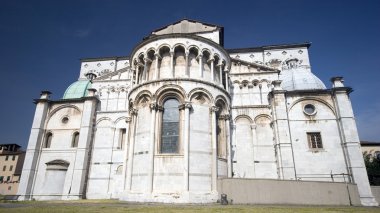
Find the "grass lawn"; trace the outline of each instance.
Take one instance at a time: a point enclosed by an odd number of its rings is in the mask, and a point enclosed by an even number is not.
[[[123,202],[111,200],[81,200],[79,201],[42,201],[14,202],[6,202],[0,203],[0,212],[5,212],[9,213],[14,212],[40,213],[47,212],[110,212],[112,213],[125,212],[189,212],[193,213],[200,212],[263,212],[267,213],[272,212],[284,213],[289,212],[331,212],[329,213],[338,212],[380,212],[380,207],[344,207],[304,206],[286,206],[264,205],[234,205],[222,206],[217,204],[203,205],[183,205],[161,204],[140,204]]]

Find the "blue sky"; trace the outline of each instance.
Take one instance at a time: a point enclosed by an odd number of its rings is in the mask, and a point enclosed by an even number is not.
[[[79,58],[110,56],[128,56],[134,46],[153,30],[183,18],[187,18],[225,26],[225,48],[251,47],[275,44],[298,43],[308,41],[312,42],[310,53],[312,71],[330,87],[329,79],[333,76],[344,76],[346,85],[354,88],[351,98],[358,125],[361,140],[380,141],[380,96],[379,91],[380,67],[380,1],[361,0],[355,1],[313,1],[297,0],[277,1],[271,0],[249,1],[208,1],[204,0],[180,1],[167,0],[161,1],[129,1],[113,0],[105,1],[92,0],[38,1],[0,0],[0,88],[1,106],[0,115],[3,120],[0,124],[0,143],[18,143],[25,147],[27,143],[34,114],[35,106],[31,100],[39,97],[40,90],[51,90],[53,99],[61,98],[66,88],[78,78],[80,66]]]

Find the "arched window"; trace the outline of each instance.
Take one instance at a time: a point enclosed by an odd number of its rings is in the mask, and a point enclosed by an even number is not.
[[[78,147],[79,137],[79,132],[75,132],[72,137],[72,142],[71,147]]]
[[[47,132],[45,139],[44,148],[50,148],[51,144],[51,142],[53,135],[50,131],[48,134]]]
[[[163,105],[162,126],[161,137],[161,141],[160,152],[163,153],[178,153],[179,151],[179,117],[180,119],[179,110],[179,101],[173,98],[170,98],[165,101]]]

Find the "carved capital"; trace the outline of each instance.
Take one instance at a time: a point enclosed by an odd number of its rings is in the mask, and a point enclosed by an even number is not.
[[[213,106],[211,107],[210,108],[210,112],[218,112],[219,111],[219,107]]]
[[[157,110],[161,112],[165,109],[161,106],[157,104]]]
[[[145,63],[151,63],[152,61],[152,60],[148,58],[145,58],[143,59]]]
[[[230,115],[228,114],[223,114],[225,115],[220,115],[219,118],[225,120],[229,120],[230,119]]]
[[[192,103],[190,102],[185,102],[184,105],[185,108],[187,108],[191,109],[192,107]]]
[[[126,117],[125,120],[126,123],[128,123],[132,121],[132,118],[130,117]]]
[[[155,53],[154,55],[156,58],[157,59],[162,59],[162,58],[159,53]]]
[[[257,127],[257,125],[256,124],[252,124],[250,125],[251,129],[256,129]]]
[[[138,111],[138,110],[134,108],[130,108],[129,111],[131,115],[137,115]]]
[[[215,60],[216,59],[212,58],[208,60],[207,59],[207,63],[211,63],[215,61]]]
[[[157,110],[158,104],[153,102],[154,103],[150,103],[149,106],[151,110]]]
[[[186,108],[191,109],[192,107],[192,106],[191,102],[186,102],[183,104],[179,105],[179,109],[182,110]]]

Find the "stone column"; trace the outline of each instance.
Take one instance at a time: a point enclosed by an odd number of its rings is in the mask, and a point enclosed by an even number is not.
[[[161,58],[159,54],[157,52],[155,55],[155,68],[154,79],[152,80],[156,80],[158,79],[159,69],[159,61]]]
[[[131,68],[131,71],[132,75],[131,76],[133,77],[130,77],[131,81],[131,85],[133,88],[136,83],[134,78],[135,76],[135,69]]]
[[[280,87],[281,81],[277,80],[272,82],[274,86],[270,95],[270,105],[272,106],[273,122],[275,132],[276,150],[278,154],[277,157],[277,162],[278,160],[280,178],[287,180],[296,180],[296,173],[293,152],[292,143],[290,135],[290,131],[288,119],[285,91]]]
[[[229,87],[229,75],[228,77],[229,70],[225,70],[225,88],[228,93],[230,92]]]
[[[210,63],[211,67],[211,81],[215,83],[214,81],[215,81],[214,65],[214,59],[212,58],[210,59],[206,62]]]
[[[219,64],[218,67],[219,65],[219,84],[222,85],[223,85],[223,77],[222,79],[223,71],[223,64]]]
[[[136,67],[136,84],[137,84],[141,83],[139,81],[139,76],[140,72],[139,74],[140,70],[140,66],[138,65],[136,65],[137,69]]]
[[[183,137],[184,157],[184,190],[187,191],[189,190],[189,143],[190,119],[190,110],[192,107],[192,106],[190,102],[186,102],[182,107],[184,110],[184,126]]]
[[[236,155],[236,124],[233,123],[232,128],[232,134],[233,132],[232,136],[231,151],[231,163],[232,161],[231,165],[232,169],[231,170],[231,177],[235,176],[234,175],[233,168],[234,170],[233,163],[237,163],[236,162],[236,161],[234,162],[234,159],[236,159],[235,154],[233,157],[233,152],[232,148],[234,148],[235,152]]]
[[[49,103],[49,95],[52,94],[48,91],[42,91],[41,94],[40,99],[35,99],[34,102],[36,104],[36,108],[30,135],[26,152],[24,164],[22,169],[22,173],[17,194],[20,195],[18,199],[21,200],[27,200],[31,199],[32,189],[34,184],[34,180],[37,170],[37,163],[39,156],[41,148],[43,144],[44,127],[46,119]]]
[[[189,68],[189,52],[185,52],[185,65],[186,63],[185,71],[185,75],[188,77],[190,77]]]
[[[76,197],[81,198],[85,198],[86,189],[87,185],[89,168],[90,166],[93,138],[92,139],[93,133],[94,119],[96,115],[96,108],[99,101],[95,95],[96,89],[88,89],[88,94],[85,99],[83,109],[79,137],[78,145],[75,158],[75,162],[81,162],[74,164],[73,173],[73,179],[74,181],[71,187],[71,194]]]
[[[149,166],[150,167],[148,171],[148,182],[149,180],[148,187],[148,191],[146,192],[150,193],[153,191],[153,187],[154,169],[154,158],[155,138],[155,130],[156,116],[157,104],[155,103],[151,103],[150,106],[151,114],[150,133],[149,155],[148,167]]]
[[[203,60],[203,55],[201,54],[198,55],[199,67],[199,75],[201,79],[203,76],[203,62],[202,58]]]
[[[333,82],[332,95],[337,114],[337,120],[341,135],[342,145],[343,150],[346,158],[346,163],[348,168],[348,172],[351,176],[353,182],[357,184],[359,194],[362,205],[367,206],[379,206],[375,199],[372,193],[371,188],[369,184],[367,173],[360,146],[360,142],[353,112],[351,102],[349,98],[349,93],[352,92],[352,89],[344,86],[342,77],[334,77],[330,80]]]
[[[171,65],[171,73],[173,79],[174,77],[174,52],[172,51],[170,51],[171,62],[170,67]]]
[[[123,192],[126,188],[126,183],[127,171],[128,153],[129,149],[128,147],[128,143],[130,139],[130,134],[129,136],[130,130],[130,124],[132,120],[132,118],[130,117],[126,117],[125,121],[126,123],[126,135],[125,133],[126,141],[127,141],[125,145],[123,156],[123,177],[122,181],[123,185]]]
[[[216,127],[217,129],[216,120],[216,113],[219,109],[218,107],[214,106],[210,108],[211,114],[212,123],[211,121],[212,137],[212,191],[215,192],[217,191],[217,179],[218,173],[217,162],[218,158],[217,153],[217,140]]]
[[[131,108],[130,111],[131,117],[132,115],[131,129],[129,142],[128,153],[127,168],[126,187],[126,191],[131,191],[132,176],[133,166],[134,148],[135,137],[135,133],[137,122],[137,116],[138,110],[133,108]]]
[[[229,179],[230,178],[232,177],[232,155],[231,142],[230,127],[231,129],[230,122],[230,115],[225,115],[225,123],[226,137],[227,155],[227,167],[228,171],[227,175]]]
[[[257,148],[257,140],[256,129],[257,125],[255,124],[251,124],[252,140],[252,148],[253,164],[253,170],[254,178],[256,178],[255,164],[255,160],[256,154],[255,156],[255,151]]]
[[[143,76],[144,82],[147,81],[148,81],[148,63],[149,63],[152,61],[148,58],[144,58],[144,67]]]

